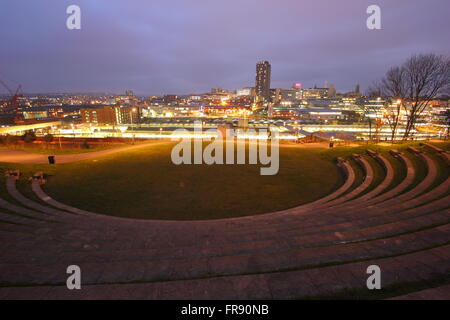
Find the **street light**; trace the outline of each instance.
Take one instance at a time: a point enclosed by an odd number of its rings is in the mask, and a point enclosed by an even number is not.
[[[75,127],[73,123],[71,125],[73,137],[75,140],[75,134],[76,136],[75,131]]]
[[[137,112],[137,108],[132,108],[130,115],[131,115],[131,126],[133,129],[133,117],[135,116],[132,114]],[[132,144],[135,144],[135,135],[133,132],[132,137]]]

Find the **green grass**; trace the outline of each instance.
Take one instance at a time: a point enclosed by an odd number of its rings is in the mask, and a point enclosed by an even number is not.
[[[23,179],[37,171],[43,171],[50,176],[48,183],[44,187],[48,194],[62,202],[84,209],[109,215],[147,219],[211,219],[258,214],[287,208],[322,197],[336,189],[342,182],[342,177],[334,162],[322,157],[322,149],[305,149],[281,148],[280,172],[274,176],[260,176],[260,165],[174,165],[171,161],[170,155],[172,144],[147,147],[106,156],[95,162],[91,160],[53,166],[45,165],[28,165],[0,164],[1,169],[18,168],[23,174]],[[19,183],[20,190],[26,189],[26,184]]]
[[[170,155],[173,144],[161,144],[114,154],[102,157],[95,161],[89,160],[66,164],[48,165],[30,165],[0,164],[0,170],[18,168],[23,174],[23,180],[37,171],[42,171],[49,175],[48,183],[44,187],[45,191],[57,200],[82,209],[115,216],[144,219],[165,219],[176,220],[215,219],[260,214],[285,209],[320,198],[335,190],[343,183],[343,179],[335,163],[336,156],[347,157],[354,153],[364,154],[367,148],[387,153],[390,147],[365,146],[355,147],[339,147],[331,149],[297,148],[280,148],[280,170],[276,176],[260,176],[261,165],[174,165],[171,161]],[[26,196],[34,198],[27,183],[21,182],[17,185]],[[383,179],[381,167],[375,167],[378,183]],[[362,180],[362,170],[357,169],[357,179]],[[395,147],[399,149],[405,149],[401,146]],[[4,187],[0,186],[3,194]]]
[[[145,149],[131,151],[124,154],[115,154],[95,163],[91,162],[63,165],[49,182],[47,189],[55,198],[82,208],[102,213],[128,217],[148,219],[211,219],[259,214],[291,207],[322,196],[332,191],[341,183],[341,178],[337,169],[333,163],[321,159],[318,152],[306,152],[302,150],[285,149],[281,154],[279,175],[271,176],[260,176],[260,165],[174,165],[170,158],[171,145],[163,145]],[[72,183],[67,182],[73,177]]]

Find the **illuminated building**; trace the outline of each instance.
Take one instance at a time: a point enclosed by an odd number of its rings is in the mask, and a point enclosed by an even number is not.
[[[115,116],[114,107],[106,106],[105,107],[95,108],[84,108],[80,110],[81,117],[83,123],[90,124],[116,124]]]
[[[229,92],[228,90],[221,88],[212,88],[211,91],[212,94],[228,94]]]
[[[110,106],[105,106],[98,108],[84,108],[80,110],[81,117],[83,123],[88,124],[92,124],[96,125],[101,124],[109,124],[113,125],[118,124],[134,124],[139,122],[139,109],[132,107]]]
[[[48,112],[44,110],[40,111],[25,111],[22,113],[23,117],[25,120],[34,119],[41,119],[48,118]]]
[[[164,95],[163,98],[163,102],[166,103],[172,103],[176,101],[177,99],[177,95],[171,94],[167,95]]]
[[[254,88],[248,87],[246,88],[244,88],[236,90],[236,96],[252,96],[254,92]]]
[[[192,94],[188,96],[187,99],[189,101],[200,101],[202,100],[202,96],[200,95],[194,94]]]
[[[204,108],[204,112],[206,115],[213,116],[242,116],[249,115],[251,112],[248,108],[240,106],[225,106],[219,105],[221,106],[205,106]]]
[[[327,88],[310,88],[308,89],[303,89],[303,99],[325,99],[329,97],[329,89]]]
[[[256,81],[255,92],[257,101],[263,101],[268,102],[270,99],[270,90],[271,68],[271,64],[267,61],[262,61],[257,63],[256,68]]]
[[[386,103],[386,100],[385,100],[381,98],[359,98],[361,99],[357,99],[357,104],[359,107],[361,112],[364,112],[367,117],[374,117],[372,118],[380,117]]]
[[[270,89],[270,94],[271,102],[272,102],[276,104],[290,105],[298,101],[298,90],[293,88],[288,88],[286,89]]]

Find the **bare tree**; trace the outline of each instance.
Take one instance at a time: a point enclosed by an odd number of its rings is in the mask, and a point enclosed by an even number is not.
[[[406,94],[406,91],[404,81],[402,81],[404,78],[405,72],[404,68],[394,67],[389,70],[386,75],[382,80],[380,89],[384,96],[391,97],[387,100],[386,113],[386,118],[391,129],[391,143],[395,140],[399,124],[402,108]]]
[[[368,88],[365,93],[366,97],[373,98],[381,97],[382,96],[381,87],[381,83],[375,83],[368,87]]]
[[[380,83],[376,86],[381,95],[391,98],[400,102],[397,106],[389,111],[388,121],[393,130],[392,139],[394,139],[399,125],[401,109],[405,110],[408,116],[403,137],[404,141],[409,137],[419,118],[426,109],[431,101],[441,94],[450,92],[450,58],[434,54],[422,54],[412,56],[401,66],[390,69]]]
[[[408,118],[403,139],[408,138],[418,119],[425,110],[431,101],[439,95],[450,91],[450,58],[428,53],[427,55],[416,55],[410,58],[404,65],[406,82],[405,87],[411,104],[408,111]]]
[[[387,120],[391,130],[391,143],[395,140],[400,120],[402,108],[403,100],[406,95],[406,92],[404,82],[404,69],[400,67],[394,67],[389,70],[384,78],[379,82],[372,85],[368,90],[367,95],[373,97],[386,97],[386,102],[384,108],[383,118]]]

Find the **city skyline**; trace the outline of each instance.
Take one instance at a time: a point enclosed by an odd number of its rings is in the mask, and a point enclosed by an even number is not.
[[[301,82],[306,87],[323,86],[323,82],[334,83],[338,92],[352,91],[358,82],[363,90],[386,72],[389,67],[396,65],[413,54],[433,52],[447,55],[450,51],[450,44],[444,39],[446,30],[450,29],[450,23],[446,17],[450,4],[443,0],[391,3],[385,0],[375,1],[382,8],[382,30],[367,30],[366,25],[366,9],[373,1],[342,1],[338,3],[285,1],[281,4],[269,1],[246,1],[236,6],[231,3],[201,3],[194,1],[176,1],[169,6],[161,1],[147,3],[140,1],[131,6],[115,1],[90,3],[82,0],[77,2],[82,12],[82,30],[67,30],[64,23],[68,16],[65,11],[70,1],[30,3],[23,1],[9,1],[1,3],[0,18],[0,37],[9,47],[0,53],[0,79],[23,84],[23,91],[29,93],[63,92],[68,93],[97,92],[118,93],[131,88],[139,95],[187,94],[207,92],[212,87],[235,89],[254,85],[254,66],[257,61],[269,60],[272,67],[272,88],[288,88],[295,82]]]

